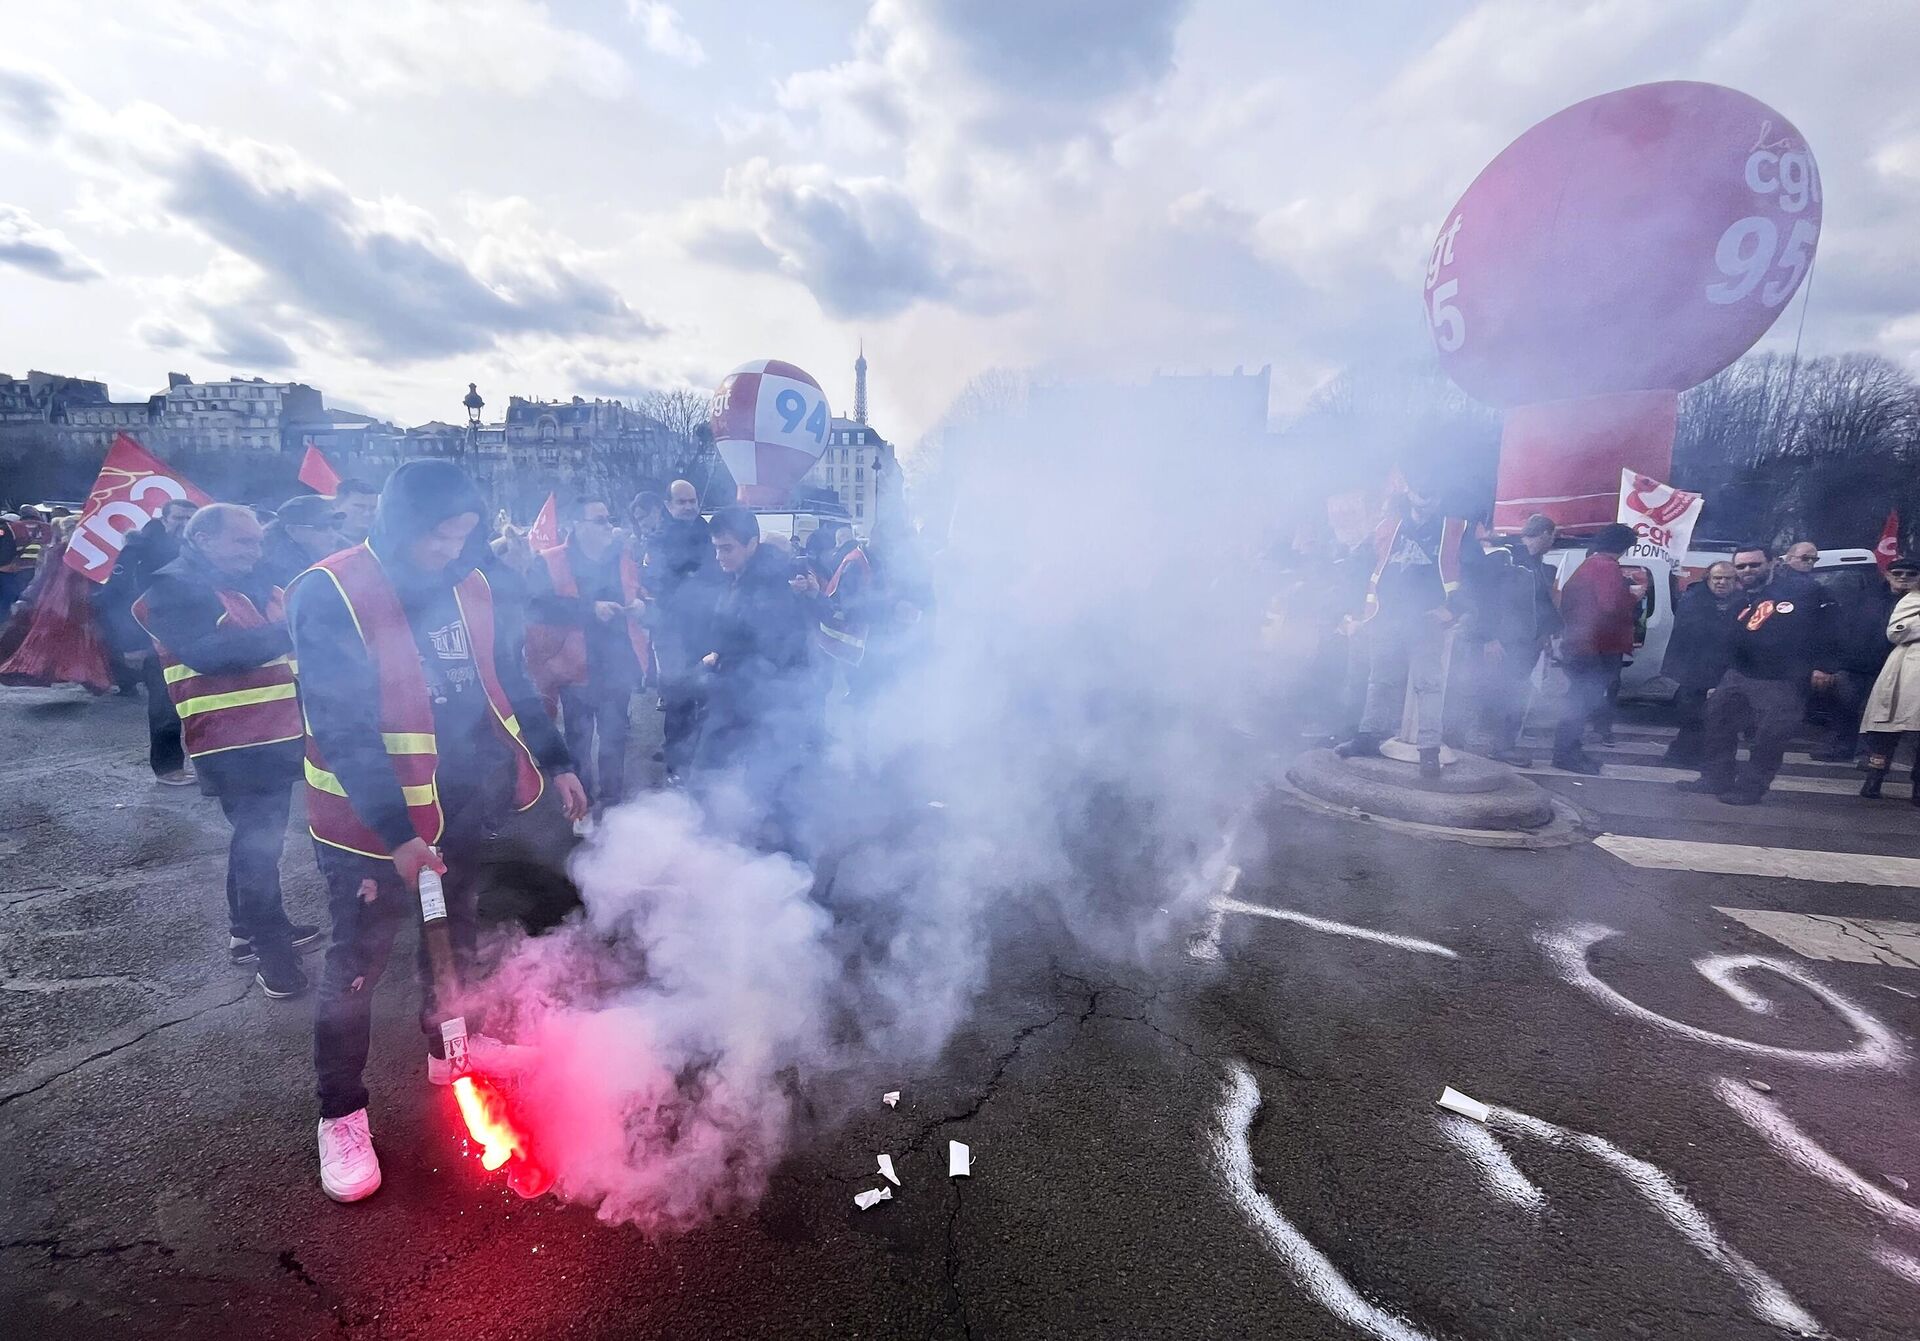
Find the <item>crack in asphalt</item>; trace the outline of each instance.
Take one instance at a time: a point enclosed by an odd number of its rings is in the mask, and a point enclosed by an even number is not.
[[[68,1250],[63,1247],[63,1239],[58,1235],[10,1240],[0,1243],[0,1251],[32,1249],[46,1249],[49,1262],[74,1261],[97,1257],[116,1255],[142,1248],[156,1249],[162,1256],[171,1256],[174,1250],[162,1241],[155,1239],[142,1239],[119,1243],[113,1243],[77,1250]]]
[[[1879,962],[1892,966],[1920,968],[1920,964],[1881,940],[1876,940],[1862,934],[1862,928],[1849,920],[1831,915],[1807,914],[1815,921],[1833,928],[1844,936],[1865,946],[1880,956]]]
[[[8,1080],[9,1087],[0,1093],[0,1108],[36,1093],[57,1081],[91,1064],[126,1050],[163,1031],[243,1001],[251,992],[253,984],[250,978],[238,993],[221,998],[203,1006],[161,1019],[144,1027],[134,1026],[139,1032],[106,1046],[96,1048],[69,1062],[47,1059],[42,1065],[42,1073],[35,1078],[36,1067],[30,1067]]]

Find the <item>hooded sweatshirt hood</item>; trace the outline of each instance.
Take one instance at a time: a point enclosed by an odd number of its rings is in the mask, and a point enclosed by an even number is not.
[[[452,586],[481,564],[487,552],[487,533],[484,524],[476,524],[457,558],[438,573],[424,573],[407,558],[411,543],[439,523],[463,513],[472,513],[483,523],[488,511],[484,501],[464,472],[450,461],[416,460],[401,464],[390,476],[380,494],[369,543],[381,560],[390,580],[402,591]]]

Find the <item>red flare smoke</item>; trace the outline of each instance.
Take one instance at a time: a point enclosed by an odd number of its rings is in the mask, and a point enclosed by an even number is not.
[[[486,1078],[469,1073],[455,1078],[452,1086],[462,1119],[472,1140],[482,1148],[481,1163],[490,1172],[507,1165],[509,1186],[523,1197],[531,1198],[543,1194],[552,1183],[552,1175],[532,1157],[526,1134],[515,1124],[506,1097]]]

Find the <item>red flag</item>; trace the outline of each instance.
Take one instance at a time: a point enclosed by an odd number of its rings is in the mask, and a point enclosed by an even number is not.
[[[340,478],[328,460],[309,437],[305,441],[305,452],[297,476],[300,482],[313,489],[315,493],[330,496],[335,493],[340,483]]]
[[[532,527],[529,537],[530,548],[536,553],[556,547],[560,544],[557,519],[557,503],[555,495],[550,493],[539,512]]]
[[[1899,556],[1900,525],[1898,513],[1895,509],[1889,513],[1874,551],[1877,564],[1883,574],[1887,571],[1893,559]]]
[[[201,505],[213,500],[142,447],[132,436],[122,433],[115,438],[82,511],[65,557],[65,563],[96,583],[106,582],[128,535],[159,515],[167,503],[182,498]]]

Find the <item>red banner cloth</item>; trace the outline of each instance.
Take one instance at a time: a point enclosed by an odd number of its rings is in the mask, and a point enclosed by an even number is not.
[[[167,503],[182,498],[204,506],[213,499],[143,448],[132,436],[122,433],[115,438],[87,500],[63,562],[95,584],[107,581],[128,535],[157,518]]]

